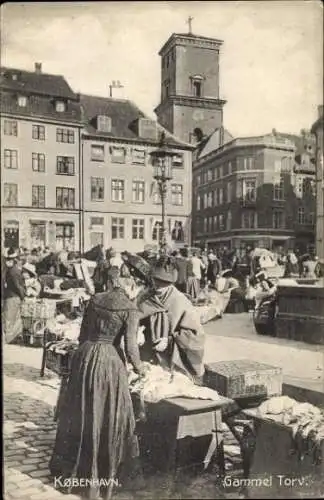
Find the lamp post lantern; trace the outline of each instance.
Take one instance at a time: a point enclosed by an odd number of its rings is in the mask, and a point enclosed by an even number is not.
[[[169,149],[166,143],[165,133],[162,132],[159,147],[151,152],[150,155],[152,160],[153,170],[153,179],[157,182],[161,203],[162,226],[161,229],[160,241],[159,241],[161,250],[166,250],[167,241],[166,234],[166,225],[165,221],[166,217],[166,206],[167,184],[172,178],[172,158],[174,154],[172,150]]]

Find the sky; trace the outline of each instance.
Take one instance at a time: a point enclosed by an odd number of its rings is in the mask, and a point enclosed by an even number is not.
[[[224,110],[224,126],[235,136],[259,135],[270,132],[274,128],[280,132],[299,133],[302,128],[309,129],[317,117],[317,106],[323,103],[323,8],[320,0],[281,0],[277,1],[151,2],[92,2],[6,3],[1,6],[1,65],[33,71],[35,62],[42,62],[43,72],[64,75],[74,91],[96,95],[109,96],[109,83],[118,80],[125,86],[121,91],[115,91],[115,96],[131,99],[149,116],[156,118],[153,110],[158,105],[160,97],[160,63],[159,50],[172,33],[184,33],[188,31],[187,18],[192,15],[192,33],[223,40],[220,63],[220,97],[227,100]]]

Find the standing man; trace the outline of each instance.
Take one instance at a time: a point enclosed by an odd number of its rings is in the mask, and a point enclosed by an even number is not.
[[[190,260],[193,280],[192,285],[191,295],[193,299],[197,299],[199,295],[200,289],[200,285],[203,271],[206,269],[205,265],[201,259],[197,256],[197,252],[194,251]]]
[[[210,282],[212,286],[215,286],[216,278],[220,275],[222,268],[220,260],[219,260],[215,254],[211,252],[208,256],[207,278]]]
[[[181,248],[177,253],[175,260],[175,267],[177,271],[177,280],[175,284],[176,288],[183,293],[186,294],[186,290],[188,278],[189,271],[188,258],[188,250],[185,248]]]

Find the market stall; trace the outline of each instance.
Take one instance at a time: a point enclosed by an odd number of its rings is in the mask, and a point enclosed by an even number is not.
[[[71,270],[70,275],[62,277],[58,276],[46,275],[40,278],[41,286],[40,297],[25,297],[22,305],[23,339],[24,344],[39,347],[43,346],[50,340],[60,339],[64,336],[59,332],[60,328],[57,328],[57,324],[62,323],[62,316],[65,323],[73,322],[76,316],[82,316],[85,306],[93,292],[93,288],[87,263],[87,261],[70,261]]]
[[[251,459],[250,478],[255,480],[248,483],[248,490],[249,498],[300,498],[305,497],[322,498],[324,493],[324,412],[318,408],[307,403],[300,403],[286,396],[272,398],[255,409],[246,410],[246,414],[253,420],[254,428],[255,450]]]

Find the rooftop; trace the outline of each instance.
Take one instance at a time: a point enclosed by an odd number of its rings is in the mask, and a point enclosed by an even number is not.
[[[72,100],[77,100],[77,96],[73,91],[63,76],[59,75],[46,74],[41,72],[41,67],[36,71],[28,71],[19,69],[4,67],[0,67],[0,89],[19,92],[23,94],[27,94],[44,95],[54,97],[59,97]]]
[[[198,155],[196,158],[196,166],[201,166],[205,161],[209,161],[218,155],[228,151],[232,148],[241,147],[264,147],[279,148],[288,151],[295,152],[296,147],[293,141],[285,137],[281,137],[272,133],[260,136],[246,137],[241,137],[233,138],[226,129],[218,128],[206,140],[197,148],[200,148]]]
[[[144,114],[132,101],[112,98],[95,96],[91,95],[80,94],[80,101],[83,111],[85,127],[86,132],[93,136],[118,138],[134,140],[138,139],[147,142],[151,141],[139,137],[135,123],[140,118],[151,119]],[[96,125],[95,118],[100,115],[111,117],[111,132],[98,131]],[[157,125],[159,131],[165,131],[167,143],[184,148],[192,149],[192,146],[179,140],[167,131],[152,119]]]
[[[179,38],[186,38],[189,42],[194,41],[199,42],[206,42],[215,46],[216,47],[218,47],[223,44],[223,40],[220,40],[215,38],[207,37],[191,33],[187,32],[189,33],[173,33],[164,44],[160,50],[158,55],[162,55],[165,51],[168,46],[173,42],[174,42]]]

